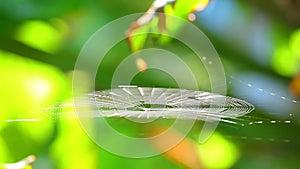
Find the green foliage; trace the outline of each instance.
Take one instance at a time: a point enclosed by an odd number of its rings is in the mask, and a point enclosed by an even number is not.
[[[148,0],[144,2],[137,0],[88,1],[76,0],[71,2],[66,0],[47,0],[43,1],[35,0],[0,0],[0,131],[0,163],[13,163],[31,154],[37,155],[37,159],[32,167],[45,169],[114,168],[183,168],[180,164],[163,154],[155,157],[142,159],[131,159],[120,157],[100,148],[88,138],[76,120],[72,119],[52,119],[39,109],[48,107],[71,97],[71,80],[75,61],[81,48],[92,33],[110,21],[128,14],[136,12],[145,12],[153,1]],[[289,79],[283,77],[291,77],[299,72],[299,55],[300,35],[299,30],[295,29],[297,22],[284,18],[285,14],[279,13],[285,9],[280,8],[272,1],[250,1],[241,5],[236,1],[229,1],[215,0],[214,3],[224,3],[213,12],[228,11],[224,16],[218,16],[214,13],[207,12],[205,17],[200,12],[195,24],[202,28],[217,49],[226,69],[230,69],[230,73],[235,74],[246,72],[255,72],[271,78],[276,77],[280,79],[280,83],[289,83]],[[225,145],[235,161],[239,154],[241,156],[233,168],[299,168],[298,158],[299,150],[299,128],[297,124],[289,125],[249,127],[242,128],[222,123],[218,129],[222,139],[209,146],[218,147],[226,135],[234,135],[238,139],[227,139],[231,142]],[[133,52],[148,47],[156,47],[173,52],[189,65],[194,73],[198,75],[197,80],[202,90],[210,90],[210,80],[205,70],[195,55],[185,46],[180,43],[165,36],[158,35],[138,34],[151,29],[158,29],[158,19],[156,15],[150,23],[142,27],[134,32],[133,43]],[[102,76],[96,79],[97,90],[109,87],[112,74],[117,66],[130,52],[128,45],[125,41],[110,50],[105,63],[101,68]],[[144,86],[177,87],[171,76],[152,70],[142,74],[138,74],[132,82]],[[178,0],[175,6],[167,5],[164,9],[166,13],[186,19],[199,1],[194,0]],[[270,39],[270,44],[259,44],[260,48],[250,48],[250,42],[258,39],[257,43],[265,38],[262,33],[255,36],[249,33],[259,31],[262,25],[267,25],[264,29],[280,39]],[[140,128],[124,123],[111,121],[116,129],[125,133],[139,132]],[[255,61],[255,52],[274,48],[274,52],[266,57],[271,66]],[[236,3],[239,12],[246,11],[248,16],[254,20],[253,24],[243,25],[248,29],[240,30],[241,23],[248,23],[248,18],[242,18],[240,14],[233,13],[236,9],[231,8],[230,3]],[[165,32],[179,33],[183,26],[167,18]],[[277,118],[268,111],[258,110],[253,118],[262,117],[266,119]],[[200,126],[196,131],[189,134],[190,138],[198,138]],[[207,26],[215,21],[222,21],[221,24],[216,24],[211,27]],[[209,147],[201,153],[212,155]],[[292,139],[291,144],[279,141]],[[231,160],[226,156],[222,156],[222,161]],[[209,2],[205,0],[200,2],[205,6]],[[266,137],[265,141],[255,140],[262,137]],[[28,118],[34,121],[21,121]],[[234,19],[228,21],[228,15]],[[117,144],[119,140],[111,140]],[[295,114],[300,110],[294,109]],[[287,118],[297,119],[295,116]],[[244,140],[246,134],[249,138]],[[241,32],[229,32],[233,30]],[[268,107],[278,106],[274,104]],[[183,73],[180,77],[185,78]]]

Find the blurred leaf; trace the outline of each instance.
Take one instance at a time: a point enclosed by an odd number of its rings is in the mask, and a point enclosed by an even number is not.
[[[53,67],[36,62],[11,53],[0,51],[0,69],[1,73],[0,78],[4,80],[0,84],[0,90],[4,91],[0,97],[1,104],[0,129],[1,138],[3,143],[2,145],[8,148],[10,152],[6,152],[5,148],[1,149],[7,159],[5,160],[17,160],[27,154],[39,152],[41,147],[45,146],[53,136],[53,122],[48,119],[44,114],[37,110],[44,106],[48,106],[57,100],[61,99],[63,91],[67,92],[65,80],[63,78],[63,74]],[[33,119],[33,122],[25,122],[29,119]]]
[[[292,54],[296,56],[298,59],[299,61],[300,59],[300,47],[299,49],[300,43],[300,29],[299,29],[295,31],[294,31],[291,36],[290,41],[289,43]],[[299,69],[300,71],[300,66],[298,67]]]
[[[149,28],[150,27],[146,25],[141,27],[135,31],[134,30],[134,34],[132,34],[130,38],[131,38],[132,43],[131,46],[131,50],[134,52],[139,50],[143,48],[148,35],[147,33],[143,33],[143,32],[147,32],[147,31]]]
[[[58,128],[59,126],[58,136],[51,147],[51,154],[54,161],[58,169],[68,169],[97,168],[98,164],[98,148],[94,142],[92,142],[86,133],[85,133],[80,124],[76,119],[71,119],[69,120],[64,120],[58,121]]]
[[[34,48],[40,49],[50,53],[55,52],[61,45],[63,38],[64,34],[66,34],[67,28],[66,24],[61,20],[55,19],[57,20],[54,20],[57,26],[59,26],[61,30],[55,29],[53,26],[46,22],[37,20],[27,21],[20,26],[16,34],[16,39]]]
[[[5,142],[2,137],[1,130],[0,128],[0,169],[1,167],[1,163],[6,163],[4,162],[12,161],[12,158],[8,148],[7,147],[6,143]]]
[[[297,72],[298,68],[298,63],[294,61],[298,59],[291,53],[290,49],[286,46],[281,46],[283,47],[278,47],[274,53],[272,62],[272,66],[273,66],[275,71],[282,75],[287,76],[289,77],[294,75]]]
[[[286,76],[291,77],[298,73],[300,69],[299,60],[300,62],[300,52],[299,48],[300,44],[300,31],[298,30],[293,33],[290,37],[289,43],[285,43],[285,44],[281,42],[281,45],[276,48],[273,55],[272,65],[275,70],[276,71],[280,74]]]
[[[0,85],[1,89],[5,91],[7,95],[2,95],[1,100],[3,99],[3,103],[10,105],[8,110],[6,110],[6,114],[9,114],[13,112],[14,115],[22,115],[26,114],[31,113],[36,109],[51,103],[61,97],[61,92],[65,91],[66,83],[63,78],[63,74],[53,67],[36,62],[11,53],[4,52],[0,51],[0,69],[2,69],[3,74],[0,75],[0,78],[5,79]],[[14,100],[14,102],[10,102],[9,100]]]

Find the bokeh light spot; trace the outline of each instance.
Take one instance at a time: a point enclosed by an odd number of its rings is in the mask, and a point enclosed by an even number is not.
[[[284,76],[290,77],[296,74],[299,67],[298,65],[297,58],[292,54],[291,50],[287,47],[278,47],[274,52],[273,56],[272,65],[274,70],[278,73]]]
[[[226,139],[220,134],[218,133],[214,133],[210,139],[206,142],[204,144],[198,145],[198,151],[200,155],[201,160],[206,168],[230,168],[237,160],[239,156],[239,152],[236,146],[232,143]]]

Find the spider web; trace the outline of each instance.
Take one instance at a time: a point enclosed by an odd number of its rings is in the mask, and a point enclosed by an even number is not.
[[[82,106],[91,105],[97,107],[95,111],[91,114],[83,111],[77,113],[77,117],[123,117],[146,118],[148,119],[153,118],[168,118],[193,119],[205,121],[222,121],[230,123],[236,123],[230,120],[247,114],[254,110],[254,106],[251,104],[243,100],[231,97],[208,92],[171,88],[155,88],[131,86],[120,86],[119,88],[97,91],[86,95],[88,99],[83,99],[77,102],[76,106]],[[70,115],[74,115],[74,112],[70,112],[60,111],[65,108],[73,105],[70,103],[56,105],[48,110],[48,115],[53,118],[69,117]]]

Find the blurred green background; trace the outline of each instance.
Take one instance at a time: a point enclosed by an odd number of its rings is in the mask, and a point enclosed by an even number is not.
[[[43,113],[36,113],[39,109],[72,98],[72,74],[76,59],[83,45],[94,32],[109,22],[126,15],[138,12],[145,12],[153,1],[147,0],[142,2],[137,0],[112,0],[108,1],[94,0],[83,1],[79,0],[68,1],[46,0],[41,1],[33,0],[0,0],[0,159],[0,163],[13,163],[31,154],[36,155],[37,159],[33,164],[33,168],[58,168],[62,169],[89,168],[186,168],[185,159],[178,160],[176,156],[183,157],[178,152],[142,159],[133,159],[121,157],[110,153],[100,148],[87,137],[76,120],[56,119],[51,119]],[[299,168],[300,134],[300,110],[299,103],[294,103],[300,95],[300,79],[299,75],[300,51],[300,1],[294,0],[260,1],[215,0],[210,3],[206,10],[196,14],[197,18],[194,22],[208,37],[214,45],[220,56],[228,78],[228,94],[248,101],[254,104],[256,110],[248,116],[239,120],[246,124],[253,121],[262,120],[262,124],[249,125],[241,126],[222,122],[218,127],[216,133],[206,145],[198,145],[193,138],[196,132],[192,133],[185,141],[188,146],[182,153],[199,158],[203,168]],[[109,88],[112,74],[119,62],[131,53],[125,40],[111,50],[105,60],[105,64],[101,68],[104,73],[96,77],[96,90]],[[176,87],[171,78],[155,78],[160,74],[154,71],[149,71],[145,76],[135,79],[136,84],[147,86]],[[193,57],[189,57],[189,51],[182,49],[181,54],[195,72],[201,74]],[[161,48],[176,50],[179,45],[175,42],[171,42]],[[25,122],[9,121],[16,119],[40,119],[34,122]],[[127,128],[126,123],[121,123],[116,127]],[[146,43],[151,48],[160,44]],[[196,124],[194,131],[200,128],[201,124]],[[202,89],[207,89],[207,85],[204,81]],[[204,80],[199,77],[199,81]]]

